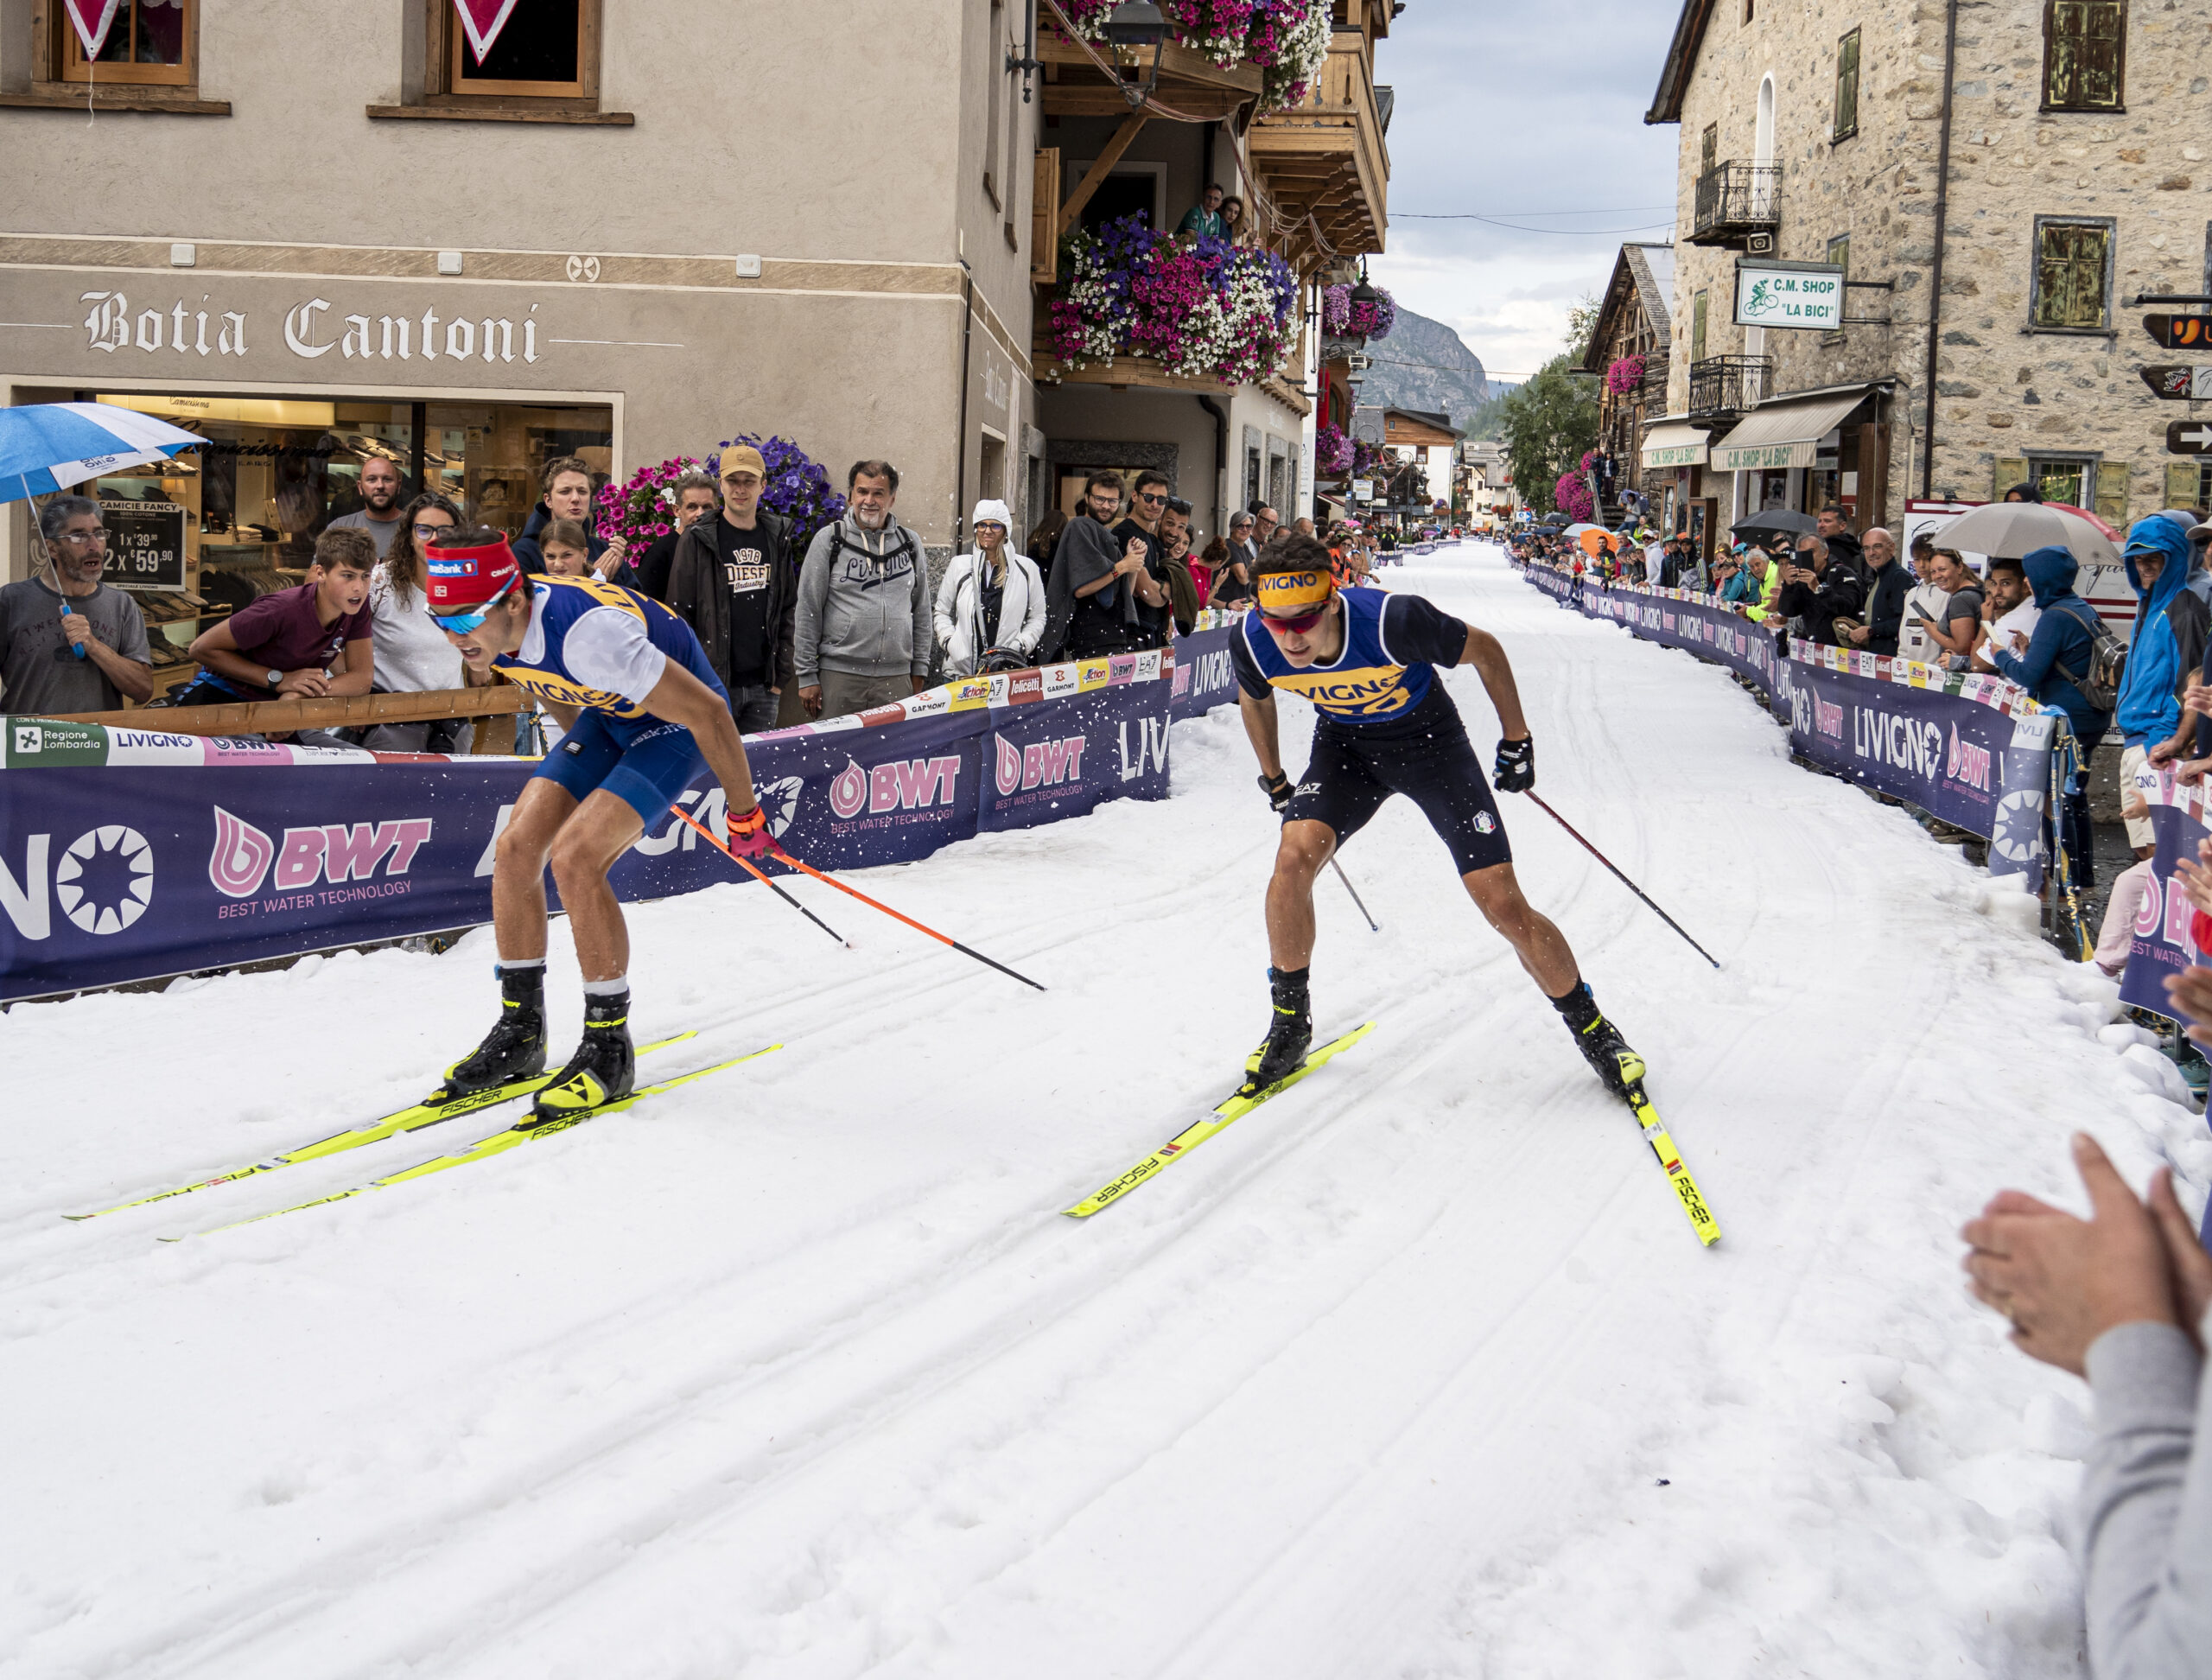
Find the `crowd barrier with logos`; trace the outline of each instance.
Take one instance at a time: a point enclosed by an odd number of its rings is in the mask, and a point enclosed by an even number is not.
[[[2134,920],[2128,959],[2121,978],[2122,1002],[2171,1018],[2175,1007],[2164,990],[2164,980],[2206,959],[2191,934],[2194,906],[2173,879],[2177,859],[2196,860],[2198,846],[2212,831],[2206,808],[2206,789],[2178,786],[2170,766],[2156,773],[2156,786],[2142,786],[2156,837],[2151,879]],[[2212,1208],[2208,1208],[2207,1230],[2212,1231]]]
[[[371,754],[9,716],[0,777],[0,1002],[474,926],[488,920],[494,843],[533,765],[516,759]],[[747,737],[747,757],[773,833],[791,854],[830,870],[916,860],[972,835],[1077,818],[1109,799],[1166,798],[1170,724],[1234,697],[1227,627],[1181,638],[1172,649],[963,680],[862,715]],[[615,865],[610,881],[626,901],[665,897],[747,877],[671,813]],[[702,774],[681,803],[720,837],[728,837],[721,788]]]
[[[1996,676],[1951,672],[1905,659],[1831,647],[1797,646],[1783,659],[1770,626],[1749,620],[1709,596],[1650,585],[1605,585],[1541,565],[1527,565],[1523,576],[1566,607],[1622,626],[1638,637],[1682,649],[1744,676],[1789,727],[1793,751],[1816,765],[1836,771],[1989,840],[1991,873],[2024,875],[2031,893],[2041,893],[2050,853],[2047,829],[2065,730],[2064,715],[2041,707],[2020,687]]]

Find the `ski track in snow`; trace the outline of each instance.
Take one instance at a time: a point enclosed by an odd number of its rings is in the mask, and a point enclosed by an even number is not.
[[[840,951],[766,894],[730,888],[632,909],[639,1036],[702,1029],[640,1066],[652,1079],[781,1040],[777,1054],[484,1164],[219,1235],[155,1244],[359,1183],[496,1130],[505,1110],[92,1223],[56,1218],[283,1151],[415,1098],[491,1018],[488,933],[439,958],[392,951],[14,1010],[0,1021],[13,1101],[0,1149],[0,1668],[35,1677],[2062,1677],[2084,1672],[2066,1522],[2088,1423],[2081,1385],[2020,1357],[1960,1289],[1955,1227],[2002,1184],[2078,1206],[2064,1138],[2091,1129],[2134,1181],[2171,1158],[2201,1207],[2212,1140],[2107,983],[2036,940],[2033,903],[1930,843],[1904,813],[1788,763],[1785,736],[1722,671],[1558,608],[1474,545],[1385,573],[1501,634],[1518,671],[1547,796],[1727,964],[1715,974],[1533,807],[1502,799],[1522,880],[1653,1068],[1650,1086],[1726,1233],[1702,1251],[1625,1111],[1602,1093],[1410,805],[1395,800],[1344,854],[1382,934],[1325,877],[1313,993],[1322,1034],[1379,1021],[1356,1049],[1087,1223],[1058,1214],[1228,1090],[1266,1018],[1260,901],[1274,836],[1234,707],[1175,728],[1173,799],[971,843],[859,884],[1050,985],[1034,995],[805,881],[794,888],[859,945]],[[556,1049],[579,1025],[573,953],[555,932]],[[1496,723],[1471,670],[1447,678],[1486,759]],[[1300,764],[1312,714],[1285,700],[1286,750]]]

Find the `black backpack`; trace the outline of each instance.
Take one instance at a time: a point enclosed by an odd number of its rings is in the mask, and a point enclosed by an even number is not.
[[[2055,603],[2053,611],[2081,607],[2083,614],[2067,613],[2092,633],[2093,646],[2087,671],[2079,673],[2062,662],[2055,662],[2059,671],[2080,690],[2093,710],[2108,713],[2115,708],[2125,674],[2126,647],[2089,604],[2076,598]]]

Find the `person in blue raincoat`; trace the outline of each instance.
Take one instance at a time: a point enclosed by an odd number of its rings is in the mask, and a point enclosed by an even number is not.
[[[2207,610],[2203,599],[2190,588],[2192,550],[2185,526],[2161,513],[2136,521],[2129,532],[2123,557],[2130,582],[2139,595],[2139,607],[2113,719],[2125,738],[2119,779],[2124,801],[2150,762],[2149,754],[2177,735],[2183,714],[2180,697],[2204,651]],[[2151,856],[2155,835],[2146,812],[2126,818],[2129,843],[2139,860]]]
[[[2092,835],[2086,788],[2089,758],[2110,722],[2109,715],[2094,707],[2071,677],[2088,677],[2094,646],[2095,610],[2073,589],[2079,566],[2069,551],[2055,544],[2031,551],[2021,563],[2041,614],[2025,652],[2017,655],[1992,644],[1986,656],[2002,675],[2028,690],[2037,702],[2066,712],[2077,743],[2076,771],[2066,786],[2062,805],[2063,832],[2080,890],[2087,893],[2094,884]]]

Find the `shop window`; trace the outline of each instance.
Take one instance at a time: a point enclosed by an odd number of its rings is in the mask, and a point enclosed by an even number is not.
[[[149,582],[115,575],[109,581],[136,590],[152,635],[156,690],[167,691],[193,674],[182,650],[209,624],[264,595],[304,582],[316,536],[334,519],[361,510],[360,470],[372,457],[391,461],[401,474],[404,503],[423,490],[445,494],[486,524],[518,534],[537,502],[543,462],[563,455],[582,456],[601,482],[613,471],[612,410],[603,406],[192,395],[98,391],[98,400],[159,416],[207,438],[201,448],[168,461],[102,475],[83,489],[111,508],[128,504],[143,519],[164,515],[181,524],[184,562],[175,576]]]
[[[1832,141],[1840,142],[1854,135],[1858,131],[1860,52],[1860,32],[1856,29],[1841,37],[1837,53]]]
[[[57,14],[62,48],[60,78],[67,82],[186,87],[195,85],[199,0],[120,0],[98,59],[87,60],[76,30]]]
[[[2052,111],[2117,111],[2124,109],[2124,76],[2126,14],[2126,0],[2048,0],[2044,22],[2044,67],[2043,109]]]
[[[2113,231],[2113,221],[2039,218],[2035,221],[2035,258],[2031,280],[2031,320],[2035,331],[2101,331],[2108,326]]]
[[[1694,294],[1691,339],[1691,360],[1694,364],[1707,360],[1708,312],[1708,292],[1702,290]]]

